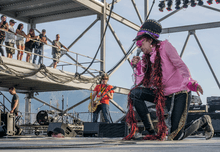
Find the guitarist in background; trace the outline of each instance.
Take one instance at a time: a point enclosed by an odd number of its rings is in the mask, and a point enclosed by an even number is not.
[[[103,74],[101,78],[101,84],[98,84],[93,91],[94,91],[93,95],[92,96],[92,100],[93,102],[95,98],[97,95],[97,98],[101,97],[103,95],[107,92],[108,92],[104,97],[100,100],[101,104],[99,105],[98,106],[95,112],[93,112],[93,122],[97,122],[98,118],[98,115],[101,109],[104,117],[105,122],[109,123],[110,122],[109,117],[109,99],[112,99],[113,97],[114,90],[113,92],[113,90],[110,89],[114,88],[112,86],[107,84],[108,80],[109,80],[109,76],[107,74]],[[93,104],[92,106],[97,106]],[[110,90],[112,91],[109,92],[108,91]]]

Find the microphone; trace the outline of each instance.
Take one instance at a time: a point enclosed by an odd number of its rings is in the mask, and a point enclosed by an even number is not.
[[[139,47],[137,50],[136,56],[139,56],[141,52],[141,49]]]
[[[141,52],[141,49],[139,47],[137,50],[136,56],[139,56]],[[132,65],[133,68],[137,67],[135,66],[137,65]]]

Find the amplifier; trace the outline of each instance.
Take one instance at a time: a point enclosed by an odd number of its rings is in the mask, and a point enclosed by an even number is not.
[[[106,123],[100,122],[96,123],[90,122],[84,122],[84,132],[83,130],[84,137],[96,135],[99,137],[125,137],[128,133],[128,129],[126,123]]]
[[[216,104],[220,105],[220,97],[216,96],[210,96],[212,97],[207,97],[207,104]]]
[[[127,123],[100,123],[99,127],[99,131],[98,136],[101,137],[124,137],[128,135],[128,128],[126,124]]]
[[[219,105],[217,104],[209,104],[208,107],[209,107],[208,110],[209,112],[214,113],[220,113],[220,103]]]
[[[192,113],[204,113],[208,112],[208,106],[206,105],[201,105],[195,106],[197,105],[193,105],[189,107],[189,111],[187,112]]]
[[[83,134],[85,137],[95,135],[93,134],[98,134],[99,130],[99,125],[100,123],[99,122],[95,123],[91,122],[84,122],[84,129]]]

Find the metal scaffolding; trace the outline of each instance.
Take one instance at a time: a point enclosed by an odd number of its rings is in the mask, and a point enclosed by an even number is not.
[[[69,45],[68,49],[70,49],[73,45],[77,43],[80,38],[85,34],[99,21],[101,22],[100,30],[101,32],[101,37],[102,37],[106,23],[106,19],[110,14],[110,8],[112,4],[106,3],[106,0],[101,0],[101,2],[96,0],[15,0],[11,1],[5,0],[1,0],[0,8],[0,13],[8,16],[17,20],[23,21],[29,25],[28,29],[32,28],[36,29],[36,24],[66,19],[87,16],[92,15],[96,15],[97,19],[93,22]],[[162,30],[162,34],[173,33],[188,31],[188,35],[186,39],[180,55],[182,57],[190,36],[193,34],[208,65],[215,80],[220,90],[220,85],[216,75],[200,43],[198,38],[195,33],[198,30],[220,27],[220,22],[213,22],[211,23],[199,24],[184,26],[165,28]],[[110,17],[116,21],[136,31],[140,30],[140,26],[125,18],[121,16],[113,11]],[[116,66],[109,76],[111,76],[127,59],[130,64],[129,56],[132,54],[127,54],[121,42],[113,28],[109,22],[108,26],[116,41],[126,58]],[[106,53],[105,46],[106,44],[105,37],[104,35],[102,45],[100,51],[100,59],[98,59],[100,64],[100,69],[97,71],[106,71],[106,59],[105,55]],[[143,23],[149,12],[149,0],[144,0],[144,19],[142,19],[138,9],[135,3],[135,0],[131,0],[135,11],[141,24]],[[68,53],[66,53],[61,56],[65,55],[69,58],[76,63],[76,73],[78,70],[78,66],[85,70],[78,61],[78,54],[75,58]],[[176,10],[158,20],[160,22],[166,19],[182,10],[182,6],[179,10]],[[26,102],[26,112],[30,112],[30,93],[28,93]],[[209,6],[204,5],[200,7],[202,7],[215,11],[219,13],[220,10]],[[89,99],[89,97],[84,100],[80,102],[65,110],[65,112],[75,107]],[[126,111],[120,107],[117,103],[112,100],[111,102],[119,109],[124,113]],[[93,72],[87,71],[92,77],[96,77]],[[113,5],[117,5],[120,0],[115,0]],[[130,52],[133,52],[137,49],[135,48]],[[90,89],[88,85],[88,89]]]

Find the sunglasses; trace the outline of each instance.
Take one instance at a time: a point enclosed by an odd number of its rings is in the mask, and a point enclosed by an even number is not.
[[[108,78],[104,78],[101,80],[108,80]]]
[[[136,44],[139,49],[142,45],[142,42],[146,39],[144,38],[137,40]]]

